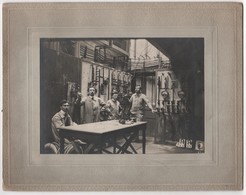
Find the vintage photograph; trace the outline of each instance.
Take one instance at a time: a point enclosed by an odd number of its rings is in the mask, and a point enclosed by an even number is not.
[[[22,191],[180,191],[243,190],[243,50],[242,39],[243,5],[239,3],[205,3],[117,2],[100,3],[96,2],[75,3],[11,3],[3,4],[3,165],[3,190]]]
[[[161,154],[184,153],[205,153],[204,134],[204,38],[192,38],[109,38],[105,39],[97,38],[92,39],[80,38],[40,38],[40,150],[40,154]]]

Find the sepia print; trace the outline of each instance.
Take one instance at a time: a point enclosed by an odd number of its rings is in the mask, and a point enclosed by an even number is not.
[[[148,154],[195,153],[203,153],[205,149],[204,136],[204,38],[158,38],[92,39],[78,38],[74,39],[44,38],[40,39],[40,120],[40,149],[41,154],[51,153],[56,154],[62,153],[103,154],[135,154],[139,153]]]
[[[167,3],[147,2],[145,3],[8,3],[3,5],[3,184],[4,190],[39,191],[140,191],[243,190],[243,172],[242,73],[243,69],[242,52],[242,24],[243,6],[239,3]]]

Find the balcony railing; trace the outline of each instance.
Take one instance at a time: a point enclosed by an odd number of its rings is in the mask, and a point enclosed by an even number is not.
[[[162,61],[159,59],[154,59],[152,60],[131,60],[130,64],[131,68],[131,70],[142,70],[156,68],[160,68],[171,69],[171,65],[169,61]]]

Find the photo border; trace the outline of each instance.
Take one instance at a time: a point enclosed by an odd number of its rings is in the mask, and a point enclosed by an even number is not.
[[[53,4],[46,3],[42,4],[5,4],[3,12],[4,20],[3,19],[4,30],[3,28],[4,42],[3,54],[4,60],[3,66],[4,86],[3,88],[4,94],[3,136],[4,140],[3,147],[3,156],[4,154],[3,164],[4,188],[8,190],[75,190],[153,190],[223,190],[242,189],[242,6],[238,3],[192,3],[188,4],[184,3],[131,3],[89,3]],[[173,184],[148,184],[144,183],[140,184],[89,184],[76,184],[72,183],[62,184],[50,184],[44,183],[40,184],[18,183],[18,179],[15,180],[11,174],[20,174],[17,176],[23,176],[26,170],[31,170],[35,175],[35,167],[37,171],[39,165],[28,164],[28,159],[21,159],[23,167],[14,166],[11,160],[18,156],[17,152],[12,149],[18,147],[17,143],[10,141],[16,139],[16,125],[10,117],[16,117],[16,114],[12,112],[15,105],[10,95],[13,91],[13,77],[16,73],[12,67],[14,59],[11,55],[11,49],[13,49],[14,42],[9,36],[15,33],[13,25],[10,25],[11,17],[15,18],[14,14],[11,16],[11,12],[27,13],[31,10],[40,11],[53,8],[56,11],[71,9],[91,9],[94,4],[96,10],[121,9],[128,11],[135,7],[148,10],[151,18],[151,16],[155,17],[153,10],[162,8],[167,10],[169,6],[173,9],[191,11],[197,9],[204,9],[201,7],[205,5],[205,9],[225,9],[230,15],[234,14],[235,19],[231,25],[236,25],[234,35],[228,34],[229,38],[235,40],[234,51],[234,65],[232,74],[227,76],[227,78],[236,78],[234,85],[235,87],[235,94],[228,94],[235,101],[233,105],[234,112],[234,118],[230,121],[235,124],[234,134],[235,136],[234,144],[235,157],[234,155],[235,165],[234,169],[235,179],[234,183],[205,183],[197,184],[193,183],[189,184],[178,184],[174,182]],[[215,57],[212,61],[221,66],[217,51],[222,53],[222,47],[216,47],[220,41],[221,29],[223,26],[216,20],[214,27],[215,31],[215,38],[212,42],[212,46]],[[219,84],[216,83],[214,91],[216,104],[219,100],[218,88],[221,87],[221,79],[220,75],[223,74],[223,70],[219,69],[215,65],[215,71],[212,79],[219,81]],[[218,114],[222,113],[227,116],[222,107],[216,110],[216,115],[212,115],[212,119],[217,122],[216,130],[220,127]],[[29,37],[29,31],[27,37],[29,40],[27,45],[28,51],[32,54],[27,56],[33,58],[33,47],[28,46],[32,41],[33,36]],[[220,147],[226,144],[219,142],[223,132],[219,131],[215,138]],[[216,160],[215,166],[221,166],[221,160],[218,151],[214,156]],[[29,71],[33,61],[28,58],[28,80],[32,75]],[[31,127],[33,121],[28,118],[26,125],[20,124],[21,128],[26,126]],[[29,151],[30,145],[28,141],[20,147],[25,148]],[[33,111],[32,106],[26,105],[28,111]],[[27,102],[17,96],[19,102]],[[33,92],[27,87],[27,93]],[[133,167],[141,171],[141,168],[134,166]],[[56,156],[60,160],[65,157]],[[130,28],[134,28],[127,26],[122,29]],[[59,167],[54,165],[48,168]],[[226,25],[226,20],[221,22]],[[27,29],[33,29],[30,25]],[[152,26],[144,26],[145,29]],[[22,168],[22,170],[18,170],[15,168]],[[40,33],[40,28],[36,28]],[[22,85],[18,83],[17,87]],[[156,30],[155,26],[151,27]],[[118,30],[122,27],[118,26]],[[16,94],[20,94],[18,90]],[[26,140],[30,141],[30,137]],[[31,83],[27,82],[28,86]],[[228,40],[221,40],[226,42]],[[18,40],[18,37],[14,39]],[[176,168],[182,168],[182,166]]]

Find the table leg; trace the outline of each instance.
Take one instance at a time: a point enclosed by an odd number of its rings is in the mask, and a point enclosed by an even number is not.
[[[116,151],[116,135],[114,135],[113,138],[113,152],[115,155]]]
[[[135,154],[137,154],[137,152],[134,147],[133,147],[131,143],[129,143],[129,147],[132,149]],[[127,137],[125,136],[123,136],[126,141],[128,141]]]
[[[60,154],[64,154],[64,137],[62,133],[60,131]]]
[[[145,152],[146,148],[146,124],[145,126],[142,130],[142,151],[144,155],[146,151]]]
[[[130,146],[132,142],[136,137],[138,135],[138,131],[136,131],[134,132],[131,134],[130,134],[129,138],[125,137],[126,142],[124,143],[122,147],[120,147],[120,148],[117,152],[117,154],[122,153],[120,154],[128,153],[132,153],[127,150]]]
[[[99,148],[99,153],[102,154],[103,148],[103,140],[102,137],[99,141],[99,147],[98,150]]]

